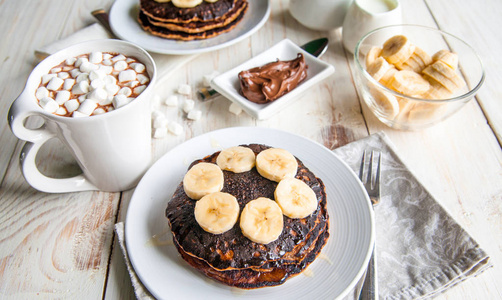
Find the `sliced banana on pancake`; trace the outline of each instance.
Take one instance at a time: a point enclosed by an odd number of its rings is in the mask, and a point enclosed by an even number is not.
[[[407,37],[403,35],[397,35],[390,38],[383,44],[381,56],[385,58],[389,63],[394,64],[401,64],[410,58],[414,51],[415,46],[411,44]]]
[[[317,208],[318,204],[316,195],[312,188],[302,181],[296,178],[285,178],[279,182],[275,190],[274,195],[276,201],[282,210],[283,214],[290,218],[304,218],[312,214]]]
[[[203,2],[203,0],[172,0],[173,5],[179,8],[191,8],[195,7]]]
[[[288,151],[283,149],[277,148],[269,148],[259,153],[256,157],[256,168],[260,175],[270,180],[278,182],[285,178],[292,177],[296,175],[298,167],[298,163],[295,157]]]
[[[256,157],[253,151],[249,147],[235,146],[237,147],[232,147],[222,150],[218,156],[216,162],[219,167],[223,170],[231,171],[235,173],[240,173],[250,171],[255,165]]]
[[[202,162],[195,165],[186,173],[183,179],[183,184],[184,190],[188,197],[192,199],[197,200],[208,194],[221,191],[223,187],[224,181],[223,173],[221,169],[215,164]]]
[[[220,192],[216,192],[204,196],[196,203],[194,211],[195,218],[198,224],[207,232],[215,234],[221,234],[231,229],[235,224],[237,222],[240,210],[237,199],[231,194]]]
[[[276,202],[268,198],[261,197],[247,203],[241,214],[240,221],[240,227],[244,236],[257,243],[266,244],[276,240],[282,232],[284,224],[283,223],[283,214],[281,209]]]

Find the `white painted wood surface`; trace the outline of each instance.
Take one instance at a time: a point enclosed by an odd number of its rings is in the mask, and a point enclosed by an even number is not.
[[[228,112],[229,101],[223,98],[196,104],[203,112],[203,118],[197,122],[187,121],[181,110],[160,106],[169,118],[184,124],[184,135],[152,141],[156,158],[187,139],[212,130],[235,126],[257,126],[283,129],[315,140],[332,149],[379,131],[385,131],[397,147],[404,160],[422,182],[459,223],[472,235],[491,256],[494,267],[440,295],[437,299],[502,299],[502,181],[502,114],[501,62],[497,54],[502,48],[500,13],[502,2],[483,0],[478,1],[462,0],[441,1],[421,0],[402,0],[405,22],[437,27],[463,38],[478,50],[485,64],[487,79],[477,97],[450,119],[429,129],[416,132],[406,132],[389,129],[379,122],[363,104],[353,84],[351,55],[343,50],[340,41],[340,30],[321,32],[309,30],[294,20],[287,11],[289,0],[271,0],[272,12],[270,19],[256,34],[237,44],[221,50],[200,55],[177,71],[156,88],[156,93],[163,98],[174,92],[179,83],[188,83],[194,88],[199,87],[203,76],[215,70],[224,71],[246,60],[286,37],[300,44],[312,39],[328,35],[331,41],[329,49],[322,59],[334,65],[337,70],[334,74],[302,95],[302,99],[269,120],[258,121],[244,114],[236,116]],[[84,0],[80,1],[50,0],[43,1],[7,0],[0,3],[0,137],[0,298],[12,299],[51,298],[78,299],[134,299],[133,290],[113,230],[113,224],[123,220],[133,191],[118,193],[89,192],[51,195],[36,191],[25,182],[19,169],[18,156],[23,143],[13,136],[7,124],[7,112],[11,103],[22,90],[27,76],[36,63],[34,50],[64,37],[94,22],[90,13],[95,9],[109,7],[113,1]],[[74,173],[76,168],[68,153],[62,150],[58,142],[52,141],[40,154],[40,168],[49,174]]]

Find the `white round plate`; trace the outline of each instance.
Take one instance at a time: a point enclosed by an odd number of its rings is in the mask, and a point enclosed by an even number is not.
[[[200,53],[216,50],[229,46],[242,40],[254,33],[266,22],[270,14],[270,7],[269,0],[252,0],[248,1],[249,8],[241,22],[235,28],[228,32],[215,37],[203,40],[187,41],[170,40],[155,36],[143,30],[138,23],[137,18],[139,11],[139,0],[116,0],[110,9],[109,20],[112,29],[116,36],[122,39],[136,44],[151,52],[166,54],[182,55]]]
[[[139,183],[133,195],[128,208],[125,225],[126,246],[133,267],[145,287],[158,299],[236,299],[292,299],[340,299],[352,290],[362,275],[369,260],[374,239],[374,216],[368,196],[354,172],[332,152],[320,144],[287,132],[267,128],[253,127],[235,127],[210,132],[191,139],[169,151],[152,166]],[[258,143],[286,149],[301,160],[314,174],[323,180],[326,187],[328,211],[330,220],[330,236],[320,255],[303,273],[288,280],[283,285],[252,290],[243,290],[227,286],[206,277],[188,265],[180,256],[172,243],[154,243],[155,238],[160,236],[167,241],[172,239],[165,213],[167,204],[191,162],[228,147],[251,143]]]

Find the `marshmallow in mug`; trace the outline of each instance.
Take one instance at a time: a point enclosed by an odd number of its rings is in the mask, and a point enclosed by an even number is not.
[[[36,91],[35,95],[40,105],[44,110],[57,115],[71,117],[82,117],[101,114],[114,110],[129,103],[145,89],[150,80],[145,65],[133,57],[127,57],[123,54],[103,53],[97,51],[75,57],[69,58],[51,69],[50,73],[42,76],[40,85]]]

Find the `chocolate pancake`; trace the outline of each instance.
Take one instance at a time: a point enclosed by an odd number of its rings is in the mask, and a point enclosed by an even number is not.
[[[183,23],[212,21],[222,19],[224,19],[227,13],[233,9],[240,2],[242,2],[246,0],[221,0],[211,3],[205,1],[193,8],[179,8],[173,5],[171,1],[162,3],[157,2],[154,0],[140,0],[140,10],[148,17],[161,22],[168,22]]]
[[[198,33],[218,28],[224,27],[228,25],[237,19],[244,11],[247,7],[247,2],[239,1],[226,15],[219,20],[203,21],[195,21],[187,23],[180,23],[165,21],[161,21],[151,18],[147,16],[148,21],[151,25],[167,29],[173,31],[177,31],[191,33]]]
[[[170,224],[174,240],[186,254],[203,260],[216,270],[242,269],[251,267],[257,268],[273,261],[278,261],[288,254],[293,262],[295,256],[300,257],[304,256],[304,250],[309,248],[316,239],[308,239],[309,235],[317,237],[319,232],[328,221],[327,213],[322,209],[322,205],[318,205],[318,209],[308,217],[301,219],[292,219],[284,216],[284,229],[278,239],[266,245],[255,243],[242,235],[239,225],[237,223],[231,230],[219,235],[211,234],[203,230],[196,221],[193,213],[196,202],[188,197],[184,192],[182,183],[180,183],[167,207],[166,214]],[[235,196],[239,203],[241,211],[248,202],[259,197],[274,199],[274,193],[277,183],[263,177],[253,168],[250,172],[238,173],[223,171],[225,180],[222,192],[226,192]],[[322,181],[317,177],[297,159],[298,163],[297,177],[307,183],[314,191],[319,203],[325,203],[326,196]],[[215,163],[218,152],[203,159],[193,162],[192,166],[200,162],[206,162]],[[268,148],[268,146],[254,144],[249,146],[256,154]]]
[[[187,41],[205,39],[211,38],[231,30],[242,20],[248,8],[248,4],[246,1],[244,4],[245,6],[242,10],[240,14],[231,22],[221,27],[217,27],[205,31],[190,33],[183,31],[175,31],[168,29],[164,27],[157,26],[151,23],[150,22],[147,15],[140,11],[138,18],[141,27],[146,31],[156,36],[168,39],[173,39]],[[223,1],[221,0],[215,3]]]

